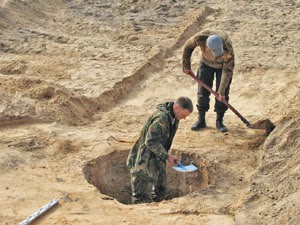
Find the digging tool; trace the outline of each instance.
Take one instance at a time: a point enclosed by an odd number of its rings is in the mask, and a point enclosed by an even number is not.
[[[113,140],[120,143],[131,143],[131,144],[135,142],[133,141],[120,140],[112,136],[109,136],[107,139],[108,144],[111,145],[110,142],[110,140]]]
[[[243,123],[245,123],[248,128],[257,129],[261,129],[265,130],[267,135],[275,128],[275,126],[269,119],[257,121],[256,123],[252,124],[248,121],[232,106],[224,99],[222,101],[223,105],[224,104],[230,109],[241,119]],[[202,86],[217,98],[218,98],[219,94],[213,90],[207,85],[195,76],[195,75],[191,70],[188,75],[192,77],[195,80]]]

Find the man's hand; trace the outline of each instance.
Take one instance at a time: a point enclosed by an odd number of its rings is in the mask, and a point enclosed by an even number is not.
[[[183,71],[186,75],[190,75],[192,71],[190,70],[183,70]]]
[[[220,95],[219,93],[217,100],[218,98],[218,101],[222,102],[226,100],[224,95]]]
[[[170,164],[173,165],[177,165],[178,163],[178,159],[172,155],[169,154],[168,157],[168,159],[167,159]]]

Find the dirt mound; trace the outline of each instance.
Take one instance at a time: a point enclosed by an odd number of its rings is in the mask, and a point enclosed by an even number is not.
[[[300,208],[298,203],[297,203],[300,196],[299,189],[300,182],[299,157],[300,142],[299,133],[299,119],[291,118],[284,118],[278,125],[262,146],[262,160],[258,172],[253,177],[251,185],[251,194],[242,206],[242,210],[240,214],[238,214],[237,218],[242,220],[263,221],[268,224],[298,224],[300,220],[299,213]]]
[[[93,113],[97,110],[97,106],[93,101],[88,99],[83,96],[77,96],[67,89],[56,84],[52,84],[42,80],[35,80],[23,78],[16,79],[15,78],[2,80],[0,86],[4,96],[2,99],[1,123],[8,125],[8,120],[14,120],[15,125],[17,118],[22,122],[24,118],[30,121],[49,122],[53,122],[55,121],[63,124],[78,125],[87,123],[91,121]]]

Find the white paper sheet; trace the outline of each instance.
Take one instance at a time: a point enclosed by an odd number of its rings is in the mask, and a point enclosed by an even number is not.
[[[179,172],[192,172],[197,170],[198,168],[192,164],[185,166],[173,166],[173,170],[174,169]]]

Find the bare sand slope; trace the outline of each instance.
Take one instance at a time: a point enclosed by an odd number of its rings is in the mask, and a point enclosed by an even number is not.
[[[122,1],[44,0],[0,1],[0,183],[0,224],[17,224],[54,198],[59,198],[59,204],[32,224],[50,225],[55,224],[182,224],[235,225],[254,224],[295,225],[300,223],[300,190],[299,145],[300,95],[299,48],[300,6],[298,1],[276,0],[272,2],[237,0],[227,1],[215,0],[211,1],[167,0],[152,1],[126,0]],[[225,115],[225,123],[230,131],[224,135],[216,131],[213,104],[208,114],[208,127],[200,132],[192,132],[189,127],[197,118],[196,112],[181,123],[171,151],[185,163],[192,161],[199,167],[199,171],[189,174],[178,174],[168,164],[168,200],[158,203],[135,205],[128,204],[130,199],[129,172],[124,163],[132,143],[120,143],[107,138],[111,136],[130,142],[136,139],[147,116],[151,114],[158,103],[174,99],[181,95],[190,96],[196,105],[197,83],[181,72],[182,46],[187,38],[204,28],[213,27],[226,30],[233,40],[236,54],[236,68],[232,85],[230,103],[252,123],[268,117],[277,126],[269,136],[265,136],[264,130],[248,129],[239,118],[230,111]],[[193,53],[193,69],[197,71],[199,50]]]

